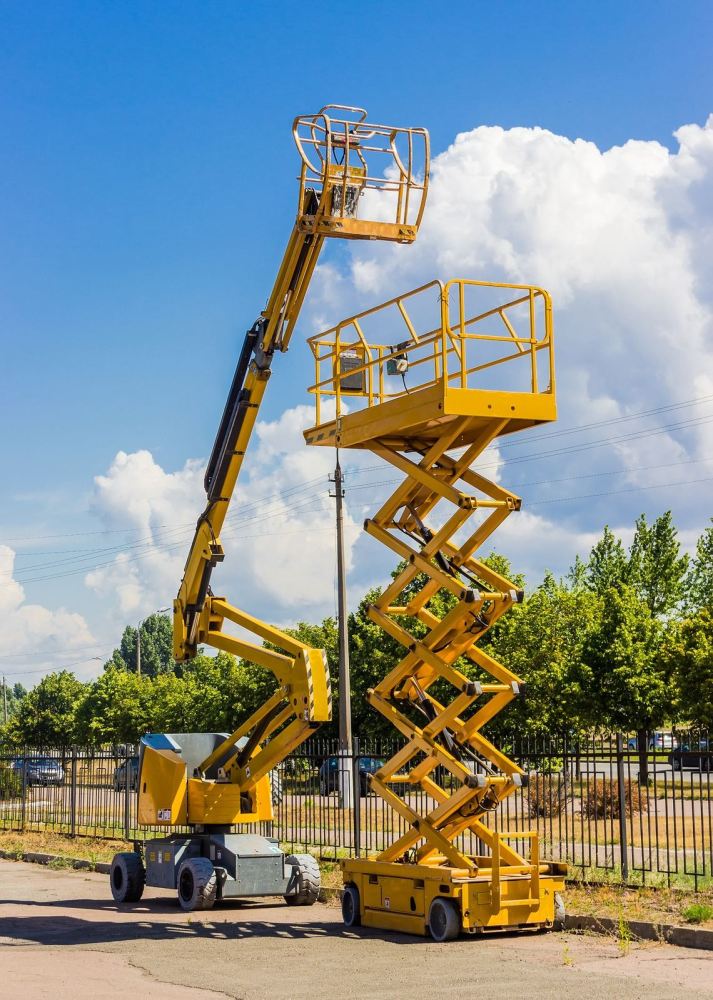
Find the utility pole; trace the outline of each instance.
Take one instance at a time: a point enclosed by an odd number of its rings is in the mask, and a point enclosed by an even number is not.
[[[336,500],[337,568],[339,662],[339,724],[340,762],[339,783],[342,808],[351,808],[353,797],[352,737],[350,683],[349,645],[347,617],[347,600],[343,529],[343,501],[344,495],[342,471],[339,461],[339,450],[337,447],[334,480],[334,496]]]
[[[7,712],[7,690],[6,679],[4,674],[2,679],[3,693],[3,720],[6,725],[8,717]]]

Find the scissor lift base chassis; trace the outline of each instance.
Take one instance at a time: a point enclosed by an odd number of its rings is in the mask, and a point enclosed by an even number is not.
[[[470,876],[460,870],[448,867],[349,859],[341,862],[344,885],[353,885],[358,889],[360,904],[360,922],[364,926],[424,936],[428,933],[428,916],[432,901],[439,896],[455,901],[459,911],[462,932],[477,934],[487,929],[532,927],[553,928],[557,918],[557,901],[554,895],[564,891],[564,874],[558,874],[557,863],[541,867],[556,870],[551,873],[541,872],[539,898],[531,899],[531,879],[528,875],[500,878],[498,893],[489,874]],[[489,858],[473,858],[475,862],[491,863]]]

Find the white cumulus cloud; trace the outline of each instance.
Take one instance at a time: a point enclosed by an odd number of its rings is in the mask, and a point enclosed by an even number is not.
[[[5,673],[10,684],[18,682],[31,686],[38,682],[40,672],[59,669],[66,663],[80,677],[95,673],[90,667],[92,653],[97,650],[89,625],[81,614],[63,608],[51,609],[41,605],[26,602],[24,587],[15,577],[15,551],[7,545],[0,545],[0,614],[3,624],[0,634],[0,673]]]
[[[276,623],[333,611],[335,551],[334,506],[328,478],[335,468],[333,450],[306,447],[301,431],[314,421],[312,407],[298,406],[285,410],[276,421],[259,421],[221,537],[226,554],[225,562],[213,572],[213,592],[223,594],[234,604]],[[148,451],[118,453],[107,473],[96,477],[92,506],[107,530],[129,529],[137,541],[85,576],[86,585],[108,599],[114,608],[117,621],[138,617],[171,603],[177,591],[198,514],[205,505],[202,461],[189,460],[183,468],[174,472],[163,470]],[[347,509],[345,521],[346,557],[349,567],[358,530]],[[349,456],[348,462],[364,465],[368,456]]]
[[[710,281],[710,256],[713,245],[713,117],[704,125],[685,125],[676,132],[677,148],[671,151],[658,142],[632,141],[605,151],[588,141],[568,139],[540,128],[479,127],[457,136],[450,148],[434,158],[429,199],[418,240],[410,247],[371,243],[355,244],[340,269],[316,274],[319,318],[333,324],[345,316],[436,278],[460,277],[543,286],[553,294],[559,419],[553,433],[616,418],[618,422],[563,437],[528,432],[502,444],[499,479],[536,504],[537,531],[521,516],[524,562],[541,571],[548,564],[560,569],[605,521],[625,526],[644,508],[658,513],[671,506],[686,538],[705,526],[709,512],[702,500],[713,476],[713,287]],[[567,496],[583,496],[582,502],[546,506],[544,502]],[[539,539],[549,535],[553,543],[551,560]],[[510,518],[506,535],[517,530],[518,518]],[[644,411],[656,411],[632,420],[620,420]],[[326,282],[338,295],[321,290]]]

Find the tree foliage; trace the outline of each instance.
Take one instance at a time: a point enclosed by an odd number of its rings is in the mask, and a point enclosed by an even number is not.
[[[668,668],[655,655],[661,633],[661,626],[647,605],[630,585],[622,584],[604,592],[597,626],[585,641],[582,651],[585,685],[588,692],[590,724],[605,725],[617,730],[650,730],[661,724],[673,708]]]
[[[490,652],[526,682],[525,699],[515,703],[497,718],[496,727],[507,730],[520,729],[532,732],[552,732],[579,729],[590,719],[590,705],[586,683],[587,677],[582,668],[582,649],[596,628],[601,610],[601,599],[585,587],[572,587],[548,574],[543,582],[523,605],[514,608],[500,619],[500,630]]]
[[[694,557],[691,562],[685,583],[685,605],[688,612],[693,613],[703,609],[713,609],[713,518],[712,524],[706,528],[698,540]]]
[[[686,554],[681,555],[677,532],[673,523],[671,511],[667,511],[648,526],[644,513],[637,519],[635,533],[630,552],[627,579],[641,599],[645,602],[653,616],[664,616],[673,611],[681,601],[683,594],[683,586],[688,567],[689,560]]]
[[[602,595],[611,588],[626,582],[628,571],[628,559],[622,541],[614,535],[609,526],[605,525],[601,539],[592,548],[584,573],[586,585],[597,594]]]
[[[22,700],[15,715],[8,724],[8,736],[15,741],[34,746],[66,746],[72,743],[76,736],[77,711],[81,705],[88,687],[75,678],[70,671],[47,674]]]
[[[704,607],[694,616],[672,626],[661,649],[661,659],[669,665],[675,678],[679,699],[678,713],[681,720],[713,731],[713,608]]]
[[[172,624],[170,619],[163,614],[155,613],[146,618],[138,629],[129,625],[125,628],[118,648],[114,650],[110,659],[105,665],[105,669],[114,668],[138,673],[138,649],[140,636],[140,674],[152,677],[174,670],[175,666],[172,649]]]

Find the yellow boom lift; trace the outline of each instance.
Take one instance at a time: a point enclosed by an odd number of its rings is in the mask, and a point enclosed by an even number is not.
[[[369,617],[404,648],[403,657],[368,695],[371,705],[396,727],[405,743],[371,778],[371,788],[398,814],[401,835],[377,855],[342,861],[344,923],[423,934],[441,941],[498,927],[552,926],[565,918],[561,895],[566,865],[540,859],[537,831],[503,829],[498,806],[526,784],[528,775],[483,734],[483,727],[525,690],[520,679],[479,644],[499,618],[523,597],[514,584],[484,562],[478,552],[496,528],[521,507],[520,497],[477,467],[486,449],[504,436],[556,419],[551,302],[541,288],[454,279],[444,284],[435,281],[350,318],[310,340],[315,363],[316,422],[304,435],[309,445],[369,449],[403,477],[394,492],[363,527],[400,558],[400,565],[392,582],[369,609]],[[327,398],[337,411],[324,412]]]
[[[203,644],[232,653],[272,671],[278,686],[272,697],[232,733],[149,734],[142,739],[138,781],[138,823],[163,830],[167,834],[114,857],[110,876],[112,893],[118,902],[138,901],[146,884],[176,890],[183,909],[209,908],[219,898],[258,895],[283,895],[290,904],[313,904],[319,891],[319,868],[308,854],[285,857],[276,841],[256,834],[234,832],[235,826],[251,826],[272,818],[269,772],[331,715],[330,681],[325,655],[239,609],[211,591],[211,573],[224,556],[220,536],[277,352],[286,352],[325,238],[370,239],[410,244],[416,238],[426,198],[429,170],[429,144],[426,130],[369,124],[364,110],[330,104],[315,115],[297,117],[292,128],[301,163],[297,217],[268,304],[246,335],[205,476],[206,506],[198,521],[174,609],[174,655],[177,662],[192,658]],[[226,621],[239,628],[240,637],[222,630]]]

